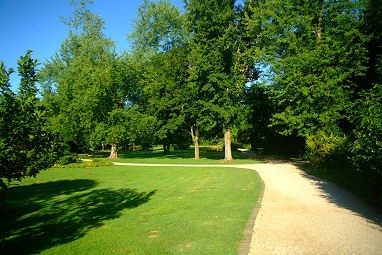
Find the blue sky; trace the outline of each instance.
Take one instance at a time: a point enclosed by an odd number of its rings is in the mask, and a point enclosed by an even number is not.
[[[0,0],[0,60],[3,61],[7,69],[11,67],[17,72],[17,60],[29,49],[33,51],[32,57],[41,63],[55,54],[59,49],[62,42],[67,36],[68,30],[67,26],[60,21],[60,17],[67,17],[71,16],[74,6],[69,6],[69,0]],[[101,17],[105,22],[105,34],[113,40],[116,44],[116,48],[118,52],[129,49],[129,44],[126,37],[132,30],[133,19],[137,17],[137,8],[143,2],[139,0],[97,0],[89,7],[93,12]],[[11,77],[11,85],[17,88],[19,80],[15,72]],[[169,0],[181,9],[184,5],[182,0]]]

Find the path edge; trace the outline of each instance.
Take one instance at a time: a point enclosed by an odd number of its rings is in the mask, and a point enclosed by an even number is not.
[[[244,232],[244,238],[241,242],[238,249],[238,254],[241,255],[248,255],[250,250],[251,243],[254,230],[255,223],[257,216],[262,204],[264,193],[265,188],[265,184],[263,180],[257,170],[254,170],[257,174],[259,177],[261,185],[259,197],[253,210],[252,211],[248,221],[247,222]]]

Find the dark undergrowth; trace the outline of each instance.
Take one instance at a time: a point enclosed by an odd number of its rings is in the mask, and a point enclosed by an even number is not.
[[[363,171],[357,170],[352,167],[345,164],[341,166],[331,167],[315,167],[309,163],[301,164],[301,169],[308,174],[316,176],[328,181],[333,182],[343,187],[355,195],[361,198],[367,203],[378,210],[378,211],[382,212],[382,176],[372,171]]]

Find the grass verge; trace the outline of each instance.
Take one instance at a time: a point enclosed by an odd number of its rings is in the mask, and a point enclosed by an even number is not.
[[[0,254],[30,254],[34,253],[49,254],[177,254],[181,253],[194,254],[235,254],[242,239],[245,226],[258,198],[260,191],[260,179],[256,172],[243,169],[211,167],[207,168],[167,167],[142,167],[110,166],[109,167],[68,169],[51,169],[40,173],[37,178],[29,178],[12,187],[1,197],[0,224]]]

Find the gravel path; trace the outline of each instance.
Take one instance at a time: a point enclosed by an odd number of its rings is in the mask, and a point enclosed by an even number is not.
[[[265,188],[262,200],[255,223],[249,254],[369,254],[382,254],[382,216],[374,211],[357,198],[345,190],[333,184],[305,174],[295,166],[290,164],[257,164],[259,165],[236,166],[257,170],[264,182]]]
[[[382,254],[382,216],[370,208],[359,199],[340,187],[336,185],[308,175],[291,164],[254,164],[250,165],[223,165],[218,167],[232,167],[256,170],[261,177],[265,185],[263,196],[256,218],[248,254],[336,254]],[[138,165],[136,164],[115,163],[119,165]],[[162,166],[159,164],[146,164],[152,166]],[[203,165],[212,167],[217,165]],[[186,166],[184,165],[171,165],[175,166]],[[190,165],[194,167],[202,165]]]

